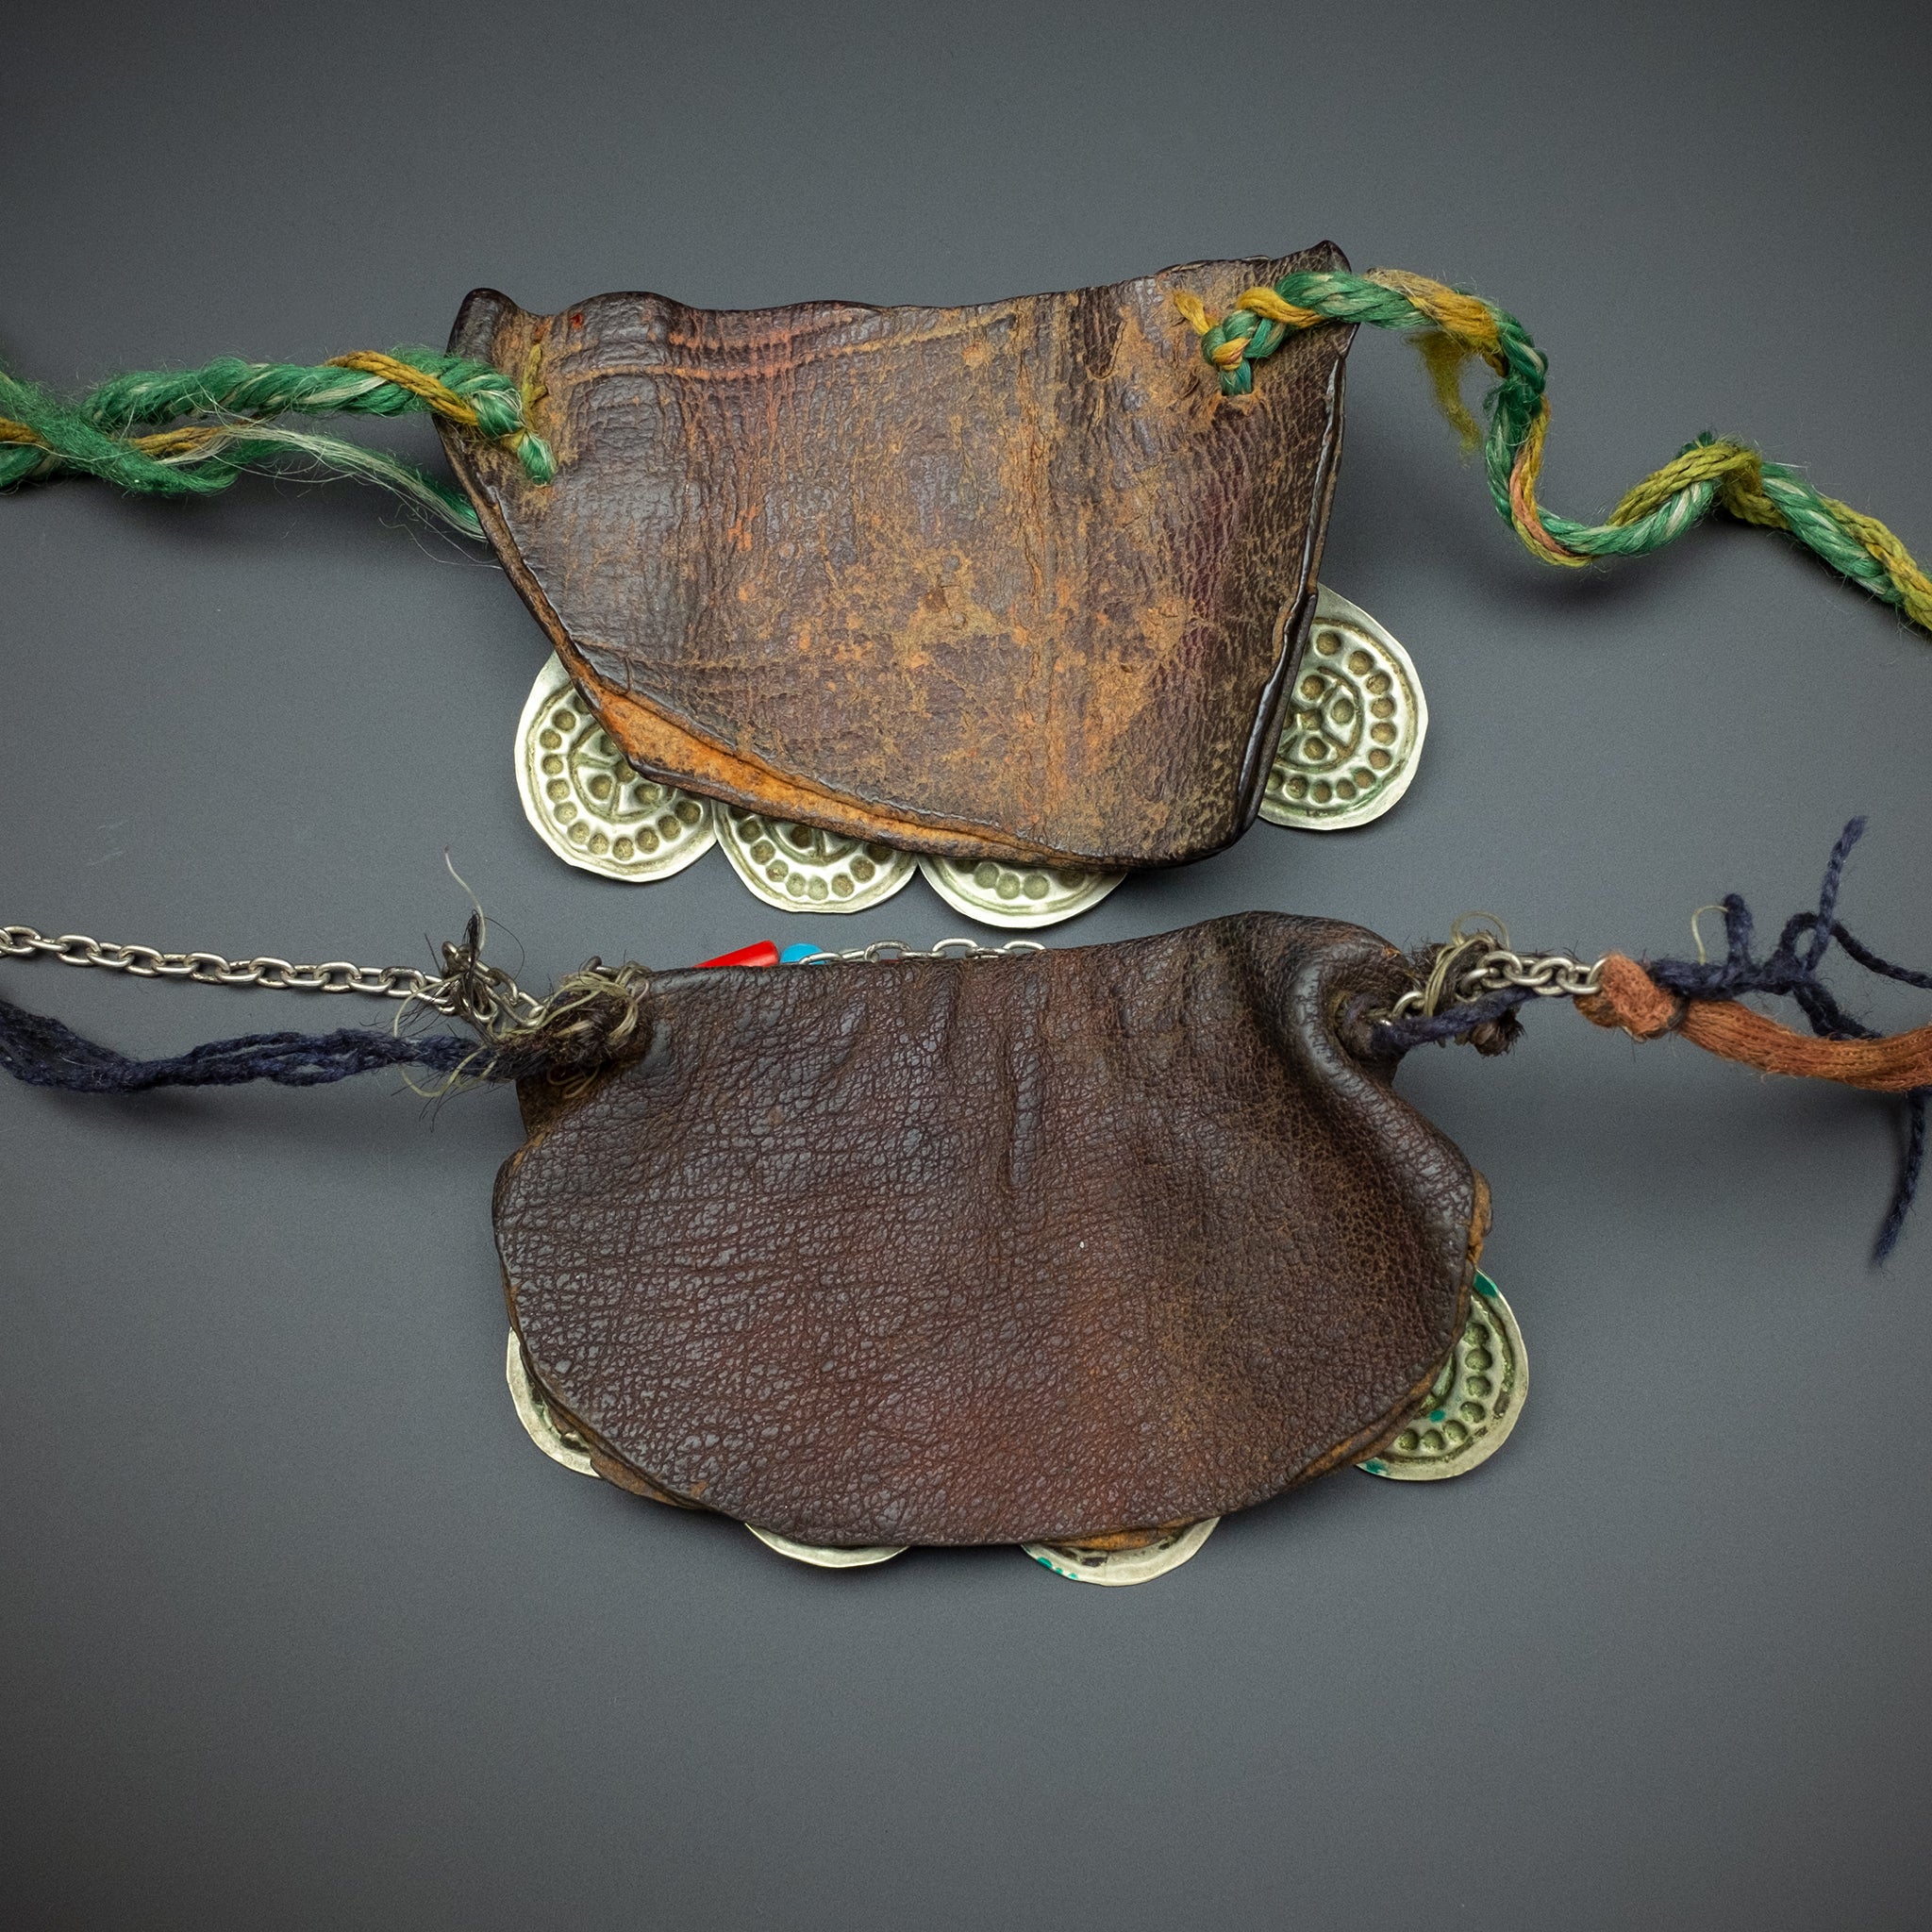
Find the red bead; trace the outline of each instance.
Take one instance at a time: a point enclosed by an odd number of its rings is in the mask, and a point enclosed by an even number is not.
[[[758,968],[773,967],[779,963],[779,949],[772,941],[763,941],[698,963],[696,970],[735,967]]]

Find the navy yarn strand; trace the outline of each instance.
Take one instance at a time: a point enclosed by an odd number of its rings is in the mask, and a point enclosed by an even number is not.
[[[209,1042],[175,1057],[140,1061],[83,1038],[60,1023],[0,999],[0,1068],[26,1084],[71,1092],[132,1093],[165,1087],[235,1086],[259,1079],[292,1087],[321,1086],[383,1068],[420,1066],[447,1074],[475,1052],[475,1043],[447,1033],[405,1037],[365,1028],[345,1028],[323,1034],[269,1033]]]
[[[1881,1261],[1890,1254],[1900,1235],[1915,1197],[1926,1150],[1928,1097],[1932,1097],[1932,1089],[1922,1088],[1909,1091],[1907,1095],[1907,1133],[1899,1180],[1885,1222],[1874,1246],[1874,1258]]]
[[[1812,942],[1807,948],[1804,962],[1807,972],[1815,972],[1830,944],[1837,900],[1845,864],[1853,848],[1863,835],[1867,821],[1861,814],[1848,821],[1832,851],[1822,886]]]
[[[1528,987],[1507,987],[1455,1005],[1450,1009],[1431,1015],[1416,1014],[1374,1025],[1372,1040],[1377,1052],[1398,1057],[1418,1045],[1456,1041],[1476,1026],[1504,1017],[1539,996]]]

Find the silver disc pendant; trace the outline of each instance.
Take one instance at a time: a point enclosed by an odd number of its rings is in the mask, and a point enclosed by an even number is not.
[[[520,1339],[514,1330],[509,1332],[505,1374],[515,1410],[531,1440],[545,1456],[570,1470],[596,1478],[585,1439],[558,1423],[529,1374]]]
[[[1072,1580],[1112,1587],[1131,1586],[1149,1581],[1185,1564],[1198,1552],[1220,1519],[1210,1518],[1182,1527],[1141,1548],[1108,1552],[1066,1544],[1033,1543],[1021,1546],[1026,1555],[1058,1576]]]
[[[1385,1449],[1357,1466],[1372,1474],[1399,1480],[1432,1481],[1461,1474],[1488,1460],[1507,1439],[1522,1413],[1529,1376],[1522,1332],[1506,1300],[1489,1278],[1478,1272],[1466,1323],[1450,1360],[1433,1385],[1427,1404]]]
[[[915,872],[911,856],[879,842],[859,840],[734,807],[715,808],[720,843],[735,871],[752,892],[768,905],[793,911],[855,912],[881,903],[902,890]]]
[[[708,802],[638,774],[580,698],[561,662],[553,654],[536,678],[519,721],[515,774],[526,819],[552,851],[574,866],[617,880],[641,883],[669,877],[699,858],[714,842],[713,808]]]
[[[1260,815],[1275,824],[1316,830],[1342,829],[1368,824],[1392,808],[1407,790],[1416,771],[1428,725],[1427,705],[1413,664],[1401,644],[1367,612],[1321,585],[1310,631],[1260,807]]]
[[[906,1546],[869,1546],[844,1547],[809,1545],[747,1524],[751,1533],[769,1548],[788,1557],[815,1567],[837,1570],[868,1567],[889,1560],[903,1553]]]
[[[1029,928],[1057,924],[1087,910],[1107,897],[1127,874],[1120,872],[1019,866],[990,860],[967,862],[924,856],[917,863],[931,888],[954,909],[983,924],[1014,928]]]

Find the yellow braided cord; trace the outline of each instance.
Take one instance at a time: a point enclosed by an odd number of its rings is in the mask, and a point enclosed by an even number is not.
[[[1172,296],[1173,305],[1192,328],[1197,336],[1205,336],[1215,325],[1199,295],[1187,291],[1174,291]]]
[[[1417,337],[1414,343],[1428,375],[1439,409],[1456,432],[1465,455],[1474,451],[1482,441],[1482,427],[1462,398],[1461,378],[1464,366],[1474,352],[1444,332],[1431,329]]]
[[[1373,270],[1365,279],[1403,296],[1443,333],[1503,373],[1499,330],[1494,311],[1483,301],[1427,277],[1399,270]]]
[[[164,461],[183,457],[199,456],[219,443],[235,440],[242,432],[242,425],[219,424],[203,425],[187,425],[128,439],[131,445],[150,457]]]
[[[1537,495],[1550,418],[1545,359],[1515,318],[1471,293],[1405,271],[1379,269],[1363,275],[1325,271],[1291,272],[1274,286],[1244,290],[1228,314],[1217,317],[1190,291],[1173,295],[1226,396],[1245,396],[1252,391],[1255,366],[1273,355],[1291,332],[1325,325],[1368,323],[1407,333],[1420,352],[1438,404],[1466,447],[1482,444],[1492,498],[1527,549],[1553,565],[1576,568],[1598,557],[1644,554],[1674,540],[1716,506],[1745,524],[1787,531],[1834,568],[1932,631],[1932,580],[1886,525],[1816,491],[1799,473],[1734,440],[1704,435],[1629,491],[1603,525],[1580,524],[1543,509]],[[1501,379],[1484,402],[1491,420],[1487,436],[1461,396],[1461,367],[1472,356],[1482,359]]]
[[[1788,527],[1785,516],[1762,491],[1762,459],[1756,451],[1728,439],[1692,446],[1634,486],[1609,513],[1609,524],[1628,526],[1659,508],[1684,490],[1701,481],[1718,484],[1726,508],[1742,520],[1775,528]]]
[[[1899,591],[1901,607],[1908,617],[1924,628],[1932,631],[1932,580],[1912,558],[1900,539],[1882,522],[1835,499],[1824,497],[1821,499],[1838,524],[1851,533],[1885,572]]]
[[[1570,567],[1582,567],[1589,558],[1567,547],[1547,527],[1536,492],[1551,410],[1547,398],[1543,397],[1523,441],[1520,455],[1510,474],[1509,486],[1512,524],[1523,543],[1550,563]]]
[[[393,357],[377,352],[355,352],[327,359],[324,366],[342,368],[377,377],[417,395],[434,412],[467,427],[475,427],[478,419],[475,408],[432,375],[418,370]]]
[[[527,351],[524,373],[519,384],[519,392],[525,423],[534,420],[538,408],[548,397],[547,386],[541,379],[542,346],[541,341],[533,341]]]
[[[1315,325],[1325,319],[1317,311],[1287,302],[1274,290],[1257,286],[1244,291],[1237,299],[1236,308],[1250,309],[1259,315],[1291,327],[1304,328]],[[1196,298],[1190,297],[1196,307],[1200,306]]]

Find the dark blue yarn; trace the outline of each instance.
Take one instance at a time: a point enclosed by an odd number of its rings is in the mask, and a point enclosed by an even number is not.
[[[209,1042],[175,1057],[139,1061],[82,1038],[58,1022],[0,1000],[0,1068],[27,1084],[74,1092],[131,1093],[161,1087],[234,1086],[261,1078],[287,1086],[320,1086],[385,1067],[420,1066],[448,1074],[475,1051],[475,1042],[446,1033],[406,1038],[370,1029],[346,1028],[324,1034],[270,1033]]]
[[[1874,953],[1836,920],[1836,908],[1846,861],[1867,826],[1864,817],[1855,817],[1846,825],[1830,854],[1816,910],[1798,913],[1787,921],[1773,950],[1762,960],[1752,957],[1753,917],[1743,899],[1735,893],[1723,900],[1726,937],[1726,957],[1717,961],[1665,960],[1641,962],[1657,985],[1687,998],[1726,998],[1752,991],[1793,998],[1817,1034],[1828,1039],[1875,1039],[1883,1036],[1847,1012],[1817,974],[1833,941],[1865,970],[1919,989],[1932,990],[1932,974],[1897,965]],[[1501,1018],[1540,996],[1527,988],[1511,988],[1457,1005],[1449,1012],[1380,1023],[1372,1032],[1374,1050],[1395,1057],[1420,1044],[1458,1039],[1477,1024]],[[1874,1259],[1884,1260],[1894,1248],[1917,1192],[1926,1152],[1929,1087],[1906,1092],[1907,1137],[1896,1188],[1874,1250]]]
[[[1527,987],[1508,987],[1467,1001],[1458,1002],[1449,1010],[1432,1015],[1416,1014],[1376,1024],[1372,1034],[1374,1048],[1382,1055],[1399,1056],[1421,1044],[1441,1043],[1461,1038],[1475,1026],[1507,1016],[1539,996]]]

